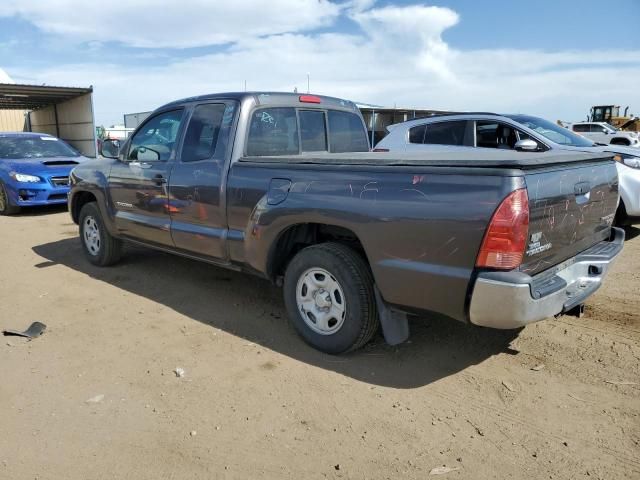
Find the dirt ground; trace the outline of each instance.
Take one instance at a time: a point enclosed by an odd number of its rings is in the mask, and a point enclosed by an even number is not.
[[[48,325],[45,335],[30,342],[16,337],[0,337],[0,478],[9,480],[36,479],[323,479],[422,479],[446,470],[439,478],[466,479],[622,479],[640,476],[640,238],[631,238],[605,285],[590,301],[584,318],[560,317],[511,332],[486,330],[442,320],[413,320],[410,344],[387,347],[380,337],[360,352],[340,357],[326,356],[305,345],[288,325],[279,289],[259,279],[152,251],[131,248],[121,265],[106,269],[93,268],[82,258],[76,227],[63,209],[49,210],[0,219],[0,328],[25,328],[35,320]],[[175,376],[177,366],[185,370],[184,377]]]

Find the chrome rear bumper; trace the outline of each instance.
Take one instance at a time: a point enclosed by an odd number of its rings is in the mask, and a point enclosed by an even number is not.
[[[473,290],[469,310],[470,321],[476,325],[501,329],[518,328],[537,321],[563,313],[582,303],[599,288],[610,267],[622,249],[625,235],[622,229],[612,228],[612,240],[598,243],[587,250],[555,267],[532,277],[522,272],[481,272],[476,280]]]

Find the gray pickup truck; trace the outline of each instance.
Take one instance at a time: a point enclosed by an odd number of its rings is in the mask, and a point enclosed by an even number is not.
[[[380,324],[389,343],[398,343],[408,337],[407,315],[439,314],[463,322],[495,328],[515,328],[578,308],[600,285],[611,264],[623,247],[624,231],[611,227],[618,200],[618,182],[615,163],[607,154],[559,153],[523,153],[510,151],[428,152],[413,154],[370,153],[364,123],[354,103],[334,98],[282,93],[241,93],[208,95],[176,101],[156,110],[117,151],[106,141],[102,154],[108,157],[85,163],[72,171],[69,210],[79,229],[83,249],[90,263],[104,267],[118,261],[126,241],[262,276],[283,287],[285,302],[292,324],[307,343],[327,353],[340,353],[359,348],[371,339]]]

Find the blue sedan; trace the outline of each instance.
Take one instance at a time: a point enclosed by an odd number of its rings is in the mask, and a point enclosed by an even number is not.
[[[69,174],[74,167],[87,159],[61,140],[50,135],[35,133],[20,132],[18,133],[0,133],[0,215],[9,215],[18,213],[21,207],[60,204],[66,204],[69,188]]]

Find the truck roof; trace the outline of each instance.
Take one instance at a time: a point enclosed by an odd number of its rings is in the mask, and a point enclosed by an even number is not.
[[[354,102],[338,98],[307,93],[275,92],[252,91],[250,92],[231,92],[207,94],[185,98],[173,101],[159,108],[163,108],[189,102],[199,102],[211,100],[219,100],[224,99],[242,102],[248,99],[253,99],[257,105],[263,105],[276,104],[279,106],[304,106],[325,108],[329,106],[333,108],[354,110],[357,108]]]

